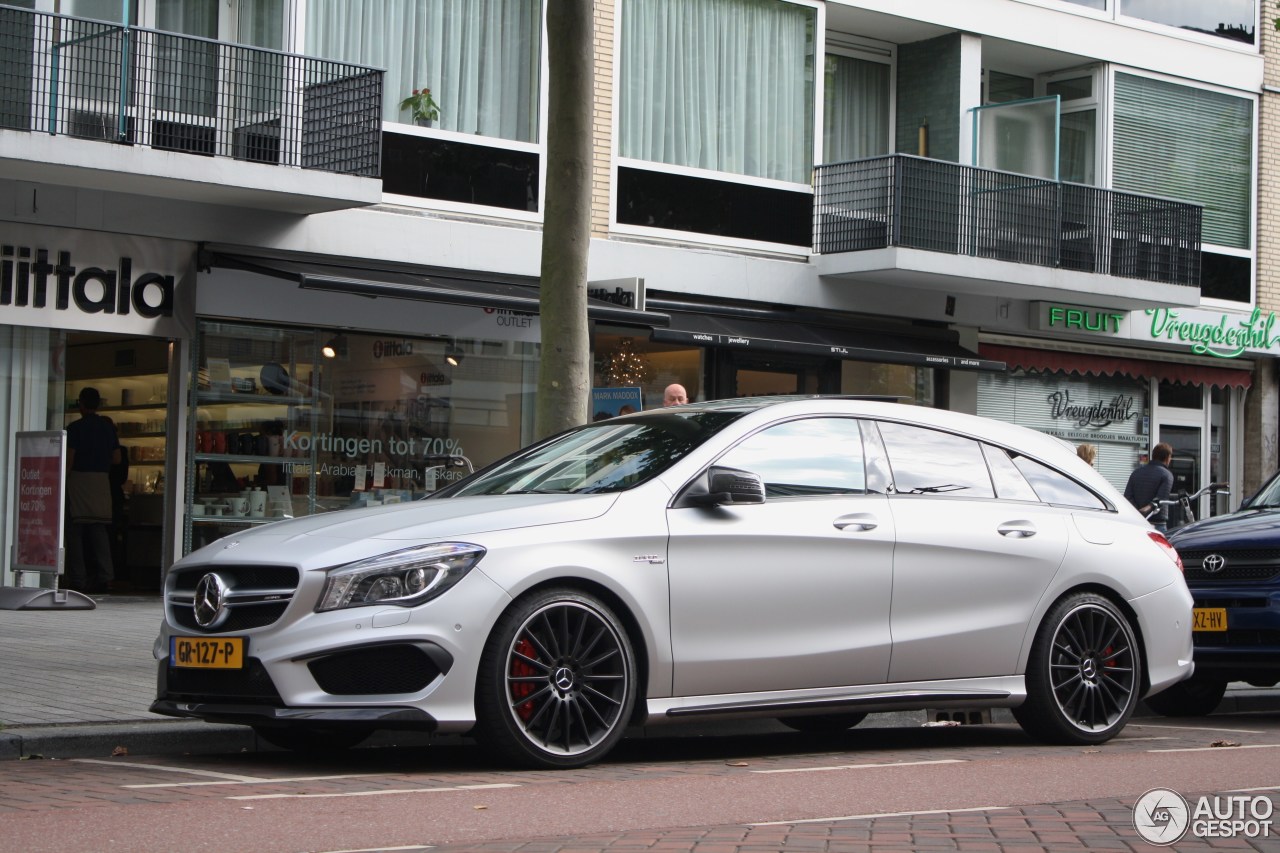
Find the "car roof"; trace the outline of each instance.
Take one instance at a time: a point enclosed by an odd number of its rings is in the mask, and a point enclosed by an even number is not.
[[[758,397],[722,399],[691,403],[680,406],[648,410],[624,417],[633,418],[673,413],[673,408],[684,414],[703,412],[736,412],[745,415],[767,411],[769,416],[781,414],[815,414],[826,412],[899,420],[953,431],[1004,446],[1012,446],[1029,455],[1061,459],[1063,455],[1074,455],[1074,446],[1059,438],[1025,427],[980,416],[910,404],[910,398],[882,395],[775,395]]]

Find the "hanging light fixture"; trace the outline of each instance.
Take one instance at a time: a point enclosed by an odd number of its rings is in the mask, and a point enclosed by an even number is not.
[[[456,345],[451,343],[445,347],[444,354],[445,361],[451,366],[456,367],[460,364],[464,357],[464,351]]]
[[[321,354],[326,358],[331,359],[339,357],[345,357],[347,353],[347,339],[345,335],[339,334],[328,340],[321,348]]]

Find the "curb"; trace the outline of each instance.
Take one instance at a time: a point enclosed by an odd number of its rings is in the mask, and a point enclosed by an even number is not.
[[[80,723],[51,726],[17,726],[0,731],[0,760],[25,759],[109,758],[132,754],[144,755],[255,751],[259,748],[253,730],[243,726],[204,723],[200,721],[176,720],[172,721],[126,721],[106,723]]]

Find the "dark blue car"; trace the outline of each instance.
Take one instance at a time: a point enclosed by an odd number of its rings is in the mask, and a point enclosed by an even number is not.
[[[1195,716],[1209,713],[1218,705],[1229,682],[1242,681],[1265,688],[1280,682],[1280,473],[1276,474],[1235,512],[1186,525],[1168,536],[1183,561],[1186,581],[1194,598],[1193,627],[1195,672],[1192,678],[1148,699],[1147,704],[1158,713],[1173,716]]]

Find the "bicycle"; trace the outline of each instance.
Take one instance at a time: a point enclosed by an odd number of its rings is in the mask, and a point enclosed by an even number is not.
[[[1155,506],[1144,516],[1149,521],[1158,513],[1160,506],[1171,508],[1175,506],[1179,508],[1180,520],[1176,526],[1182,526],[1196,521],[1195,505],[1201,497],[1207,494],[1213,497],[1220,495],[1230,495],[1229,483],[1223,482],[1216,482],[1205,486],[1193,493],[1189,493],[1184,489],[1177,492],[1176,496],[1159,502],[1159,506]]]

